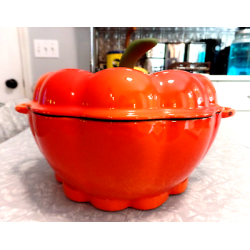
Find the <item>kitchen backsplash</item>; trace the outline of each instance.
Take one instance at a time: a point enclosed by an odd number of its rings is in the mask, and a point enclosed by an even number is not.
[[[221,49],[231,45],[232,41],[234,40],[236,27],[233,28],[223,27],[162,27],[137,27],[136,31],[132,33],[130,41],[143,38],[156,38],[159,42],[168,43],[185,43],[194,42],[198,41],[202,39],[221,39]],[[96,44],[98,56],[98,64],[106,62],[106,56],[107,52],[117,50],[124,50],[125,45],[126,33],[129,27],[96,27]]]

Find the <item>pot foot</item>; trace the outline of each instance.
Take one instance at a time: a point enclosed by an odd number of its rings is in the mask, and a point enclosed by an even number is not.
[[[81,191],[76,190],[66,183],[62,181],[62,179],[56,175],[56,179],[60,182],[63,182],[63,186],[64,192],[67,198],[74,201],[79,202],[89,202],[95,207],[101,210],[108,211],[119,211],[130,207],[141,210],[147,210],[154,209],[160,206],[168,199],[169,195],[173,195],[183,193],[187,187],[188,182],[188,178],[167,192],[153,197],[139,199],[133,200],[108,199],[99,198],[94,196],[89,195]]]
[[[94,197],[91,198],[90,201],[93,206],[101,210],[110,211],[117,211],[125,209],[129,207],[130,207],[141,210],[148,210],[156,208],[163,204],[168,198],[168,193],[165,193],[160,195],[153,197],[141,199],[131,201],[127,200],[118,200],[102,199]]]
[[[55,173],[55,179],[60,183],[64,182],[63,181],[62,178],[58,176],[59,175]]]
[[[188,178],[186,179],[182,182],[173,188],[168,192],[170,196],[171,195],[174,195],[183,193],[186,189],[188,184]]]
[[[95,197],[92,197],[90,201],[93,206],[101,210],[108,211],[119,211],[127,208],[130,207],[130,201],[128,200],[119,200],[103,199]]]
[[[148,210],[156,208],[163,204],[168,198],[169,197],[169,193],[167,192],[162,194],[161,194],[157,196],[148,198],[140,199],[136,200],[131,202],[131,207],[135,208],[136,209],[144,210]]]
[[[79,202],[89,202],[95,207],[101,210],[108,211],[118,211],[131,207],[142,210],[148,210],[156,208],[163,204],[168,198],[169,195],[168,192],[162,194],[154,197],[139,199],[131,201],[130,200],[112,199],[105,199],[92,196],[88,195],[81,191],[76,190],[67,184],[68,183],[63,182],[63,186],[64,192],[67,198],[74,201]]]
[[[90,201],[90,196],[89,196],[86,194],[80,191],[74,189],[64,182],[63,181],[63,186],[64,192],[67,198],[69,198],[71,200],[78,202],[86,202]]]

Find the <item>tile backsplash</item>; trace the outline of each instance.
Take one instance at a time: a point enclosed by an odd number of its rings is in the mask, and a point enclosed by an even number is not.
[[[221,49],[231,45],[232,41],[234,40],[236,27],[137,27],[136,31],[132,33],[130,41],[143,38],[156,38],[159,42],[170,43],[185,43],[198,41],[201,39],[221,39]],[[98,57],[98,64],[106,62],[106,55],[108,51],[120,50],[124,50],[125,46],[126,33],[129,27],[96,27],[96,42]]]

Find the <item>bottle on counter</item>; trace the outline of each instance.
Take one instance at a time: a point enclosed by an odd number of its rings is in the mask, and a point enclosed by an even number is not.
[[[228,65],[227,75],[250,75],[250,28],[239,28],[235,35],[235,39],[230,47],[230,52],[229,56]]]

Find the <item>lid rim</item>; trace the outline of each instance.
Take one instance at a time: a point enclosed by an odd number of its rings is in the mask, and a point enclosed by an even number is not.
[[[63,107],[51,107],[39,105],[37,102],[31,102],[26,105],[32,112],[43,115],[61,116],[68,117],[75,117],[92,119],[111,120],[131,121],[132,120],[154,120],[171,119],[175,119],[204,118],[213,116],[214,114],[222,111],[223,107],[216,105],[199,109],[139,109],[135,110],[129,109],[120,109],[90,108],[81,108],[65,106]]]
[[[177,120],[181,121],[190,120],[207,119],[213,117],[215,114],[220,113],[223,111],[219,111],[221,112],[216,112],[216,113],[210,116],[205,117],[201,117],[185,118],[178,118],[172,119],[174,118],[162,118],[154,119],[132,120],[124,120],[106,119],[92,118],[86,117],[70,116],[66,116],[52,115],[48,115],[35,112],[33,112],[34,114],[49,117],[66,118],[70,118],[81,119],[94,121],[111,122],[141,122],[160,121],[169,120],[169,121],[173,120]]]

